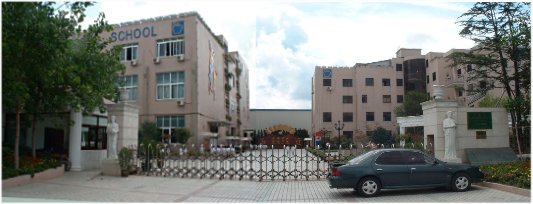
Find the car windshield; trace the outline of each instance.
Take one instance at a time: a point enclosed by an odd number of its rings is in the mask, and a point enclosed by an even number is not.
[[[356,164],[360,163],[360,162],[365,160],[375,154],[378,151],[370,151],[366,153],[365,153],[354,158],[349,161],[348,160],[348,164]]]

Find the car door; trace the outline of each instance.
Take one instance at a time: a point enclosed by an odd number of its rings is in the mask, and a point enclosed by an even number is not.
[[[404,160],[400,151],[385,151],[378,156],[375,161],[373,167],[376,174],[380,179],[383,187],[385,188],[401,186],[405,186],[409,184],[409,172]]]
[[[409,175],[409,181],[410,185],[417,186],[438,185],[445,184],[448,173],[447,169],[444,165],[439,163],[435,163],[436,160],[432,157],[428,155],[421,152],[415,151],[405,151],[404,154],[410,174]]]

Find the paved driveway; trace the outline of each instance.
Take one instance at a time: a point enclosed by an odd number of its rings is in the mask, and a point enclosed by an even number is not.
[[[131,176],[126,178],[102,176],[97,176],[98,172],[89,172],[68,172],[61,177],[42,182],[15,187],[2,189],[2,202],[38,202],[49,201],[56,202],[65,201],[69,202],[76,201],[103,202],[223,202],[227,203],[236,202],[531,202],[530,198],[484,187],[476,186],[470,191],[462,193],[458,193],[435,189],[407,191],[390,191],[382,192],[381,196],[372,198],[364,198],[357,195],[350,189],[329,189],[327,181],[323,180],[319,181],[250,181],[195,179],[164,177]]]

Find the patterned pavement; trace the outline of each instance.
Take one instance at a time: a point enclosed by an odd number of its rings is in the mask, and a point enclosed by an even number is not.
[[[102,176],[96,171],[86,171],[82,172],[66,172],[63,176],[46,181],[9,188],[2,188],[2,202],[72,202],[76,201],[95,202],[198,202],[205,203],[222,202],[226,203],[277,202],[303,202],[307,203],[318,202],[381,202],[479,202],[531,202],[531,198],[480,186],[473,186],[472,190],[462,193],[451,192],[439,189],[384,191],[379,197],[367,198],[360,197],[350,189],[330,189],[326,180],[310,181],[250,181],[203,179],[192,179],[169,177],[135,176],[130,176],[126,178]]]

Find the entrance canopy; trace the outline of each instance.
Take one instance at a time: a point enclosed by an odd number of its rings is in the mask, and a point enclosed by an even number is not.
[[[397,122],[400,128],[400,134],[405,134],[405,128],[408,127],[415,127],[424,126],[423,120],[423,116],[409,116],[405,117],[397,117]]]

